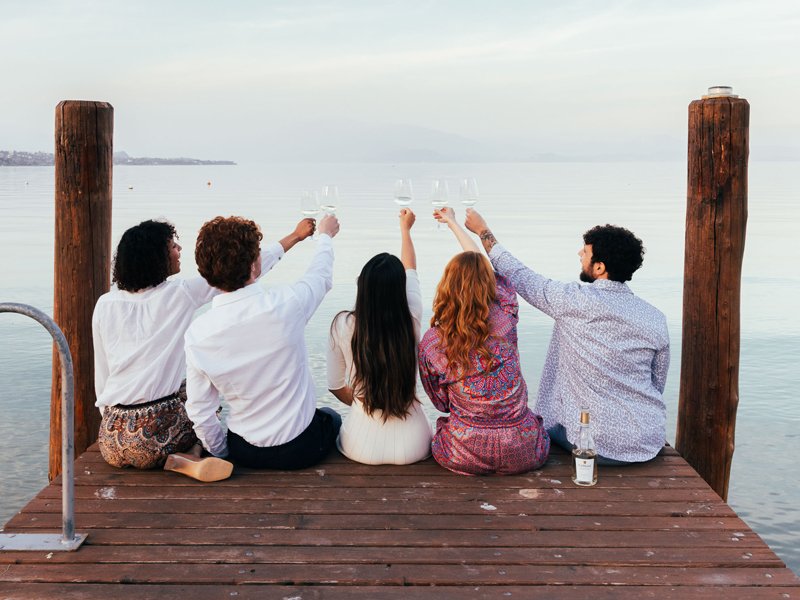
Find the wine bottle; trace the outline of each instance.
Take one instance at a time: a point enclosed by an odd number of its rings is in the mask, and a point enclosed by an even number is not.
[[[577,445],[572,451],[573,459],[573,475],[572,479],[575,484],[581,486],[594,486],[597,482],[597,469],[596,450],[592,433],[589,412],[588,410],[582,409],[581,414]]]

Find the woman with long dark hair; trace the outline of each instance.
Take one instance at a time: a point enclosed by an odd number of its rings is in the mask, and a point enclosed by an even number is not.
[[[464,229],[455,221],[452,209],[446,208],[435,211],[436,219],[447,223],[464,250],[448,263],[436,291],[430,328],[424,336],[419,348],[419,367],[423,387],[437,409],[450,415],[439,418],[432,446],[433,458],[445,468],[460,474],[510,474],[523,472],[540,467],[547,459],[550,442],[540,416],[533,413],[528,406],[527,386],[521,372],[517,340],[518,305],[515,290],[506,279],[494,273],[490,263]]]
[[[400,214],[401,244],[401,259],[387,253],[378,254],[366,263],[358,277],[355,310],[340,312],[332,321],[327,357],[328,387],[337,398],[352,408],[342,424],[337,443],[340,452],[353,460],[367,464],[410,464],[430,456],[431,427],[416,396],[417,367],[416,348],[420,333],[422,305],[414,248],[410,233],[416,217],[410,209],[403,209]]]

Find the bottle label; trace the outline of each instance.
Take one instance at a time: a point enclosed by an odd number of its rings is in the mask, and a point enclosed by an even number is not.
[[[575,458],[576,474],[576,480],[582,483],[592,483],[594,476],[594,458],[582,459],[584,458]]]

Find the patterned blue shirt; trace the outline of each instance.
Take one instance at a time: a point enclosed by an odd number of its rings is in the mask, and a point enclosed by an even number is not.
[[[663,394],[670,359],[668,330],[664,313],[634,295],[626,284],[609,280],[596,280],[590,285],[553,281],[529,269],[497,243],[488,254],[497,273],[509,279],[524,300],[556,320],[539,387],[537,411],[542,415],[546,429],[558,424],[565,426],[569,442],[576,443],[581,407],[589,408],[597,453],[607,458],[628,462],[646,461],[654,457],[664,445],[666,413]]]

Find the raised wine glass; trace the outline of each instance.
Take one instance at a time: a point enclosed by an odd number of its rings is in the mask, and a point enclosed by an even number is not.
[[[466,207],[472,207],[478,202],[479,196],[479,192],[476,179],[474,178],[466,178],[461,181],[460,186],[460,202]]]
[[[447,181],[443,179],[437,179],[433,181],[431,191],[431,203],[435,209],[439,209],[448,205],[449,201],[449,191]],[[435,229],[440,230],[445,228],[445,224],[441,222],[437,221]]]
[[[394,200],[399,206],[404,207],[410,205],[413,200],[413,192],[412,181],[409,179],[399,179],[395,181],[394,194]]]
[[[334,185],[323,185],[320,205],[320,209],[327,214],[334,214],[338,203],[338,188]]]
[[[303,217],[316,218],[320,210],[318,195],[314,192],[308,191],[303,191],[300,195],[300,211]]]

